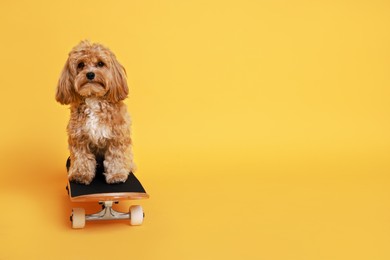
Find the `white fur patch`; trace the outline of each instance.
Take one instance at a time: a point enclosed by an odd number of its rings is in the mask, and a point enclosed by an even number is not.
[[[101,109],[99,103],[101,102],[97,99],[93,98],[87,98],[86,101],[87,108],[85,112],[87,113],[87,118],[85,126],[85,130],[88,134],[92,142],[96,143],[97,145],[100,141],[104,141],[101,139],[109,139],[111,136],[111,131],[109,127],[107,125],[101,124],[99,116],[99,113]]]

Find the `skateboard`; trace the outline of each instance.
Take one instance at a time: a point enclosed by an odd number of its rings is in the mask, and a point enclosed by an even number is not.
[[[98,203],[102,206],[102,210],[93,214],[85,214],[85,208],[73,208],[70,218],[72,224],[72,228],[77,229],[85,228],[86,221],[111,220],[130,220],[130,225],[142,225],[145,216],[143,209],[140,205],[135,205],[130,207],[129,212],[119,212],[113,209],[113,205],[119,203],[119,201],[134,200],[147,199],[149,197],[142,185],[133,173],[131,171],[126,182],[117,184],[107,184],[103,172],[103,160],[99,160],[97,163],[95,179],[88,185],[86,185],[68,181],[66,188],[71,202],[91,202]],[[67,170],[69,170],[70,164],[70,159],[69,157],[66,163]]]

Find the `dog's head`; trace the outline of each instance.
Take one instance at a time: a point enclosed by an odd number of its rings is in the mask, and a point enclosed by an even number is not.
[[[87,97],[97,97],[104,98],[114,103],[126,98],[128,94],[128,88],[126,80],[126,73],[124,68],[117,60],[115,56],[110,50],[99,44],[92,44],[87,41],[83,41],[73,48],[69,55],[58,82],[56,96],[56,100],[62,104],[69,104]]]

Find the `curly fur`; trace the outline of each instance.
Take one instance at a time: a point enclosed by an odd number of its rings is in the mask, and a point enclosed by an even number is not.
[[[125,104],[121,101],[128,96],[128,87],[126,81],[126,72],[115,56],[110,50],[99,44],[92,44],[87,41],[83,41],[70,52],[57,86],[56,99],[60,104],[69,104],[71,112],[70,119],[67,129],[71,163],[68,173],[69,180],[89,185],[94,178],[96,166],[96,158],[104,157],[104,173],[107,183],[117,183],[126,181],[129,173],[134,170],[131,147],[130,130],[131,121]],[[94,73],[93,79],[88,78],[87,73]]]

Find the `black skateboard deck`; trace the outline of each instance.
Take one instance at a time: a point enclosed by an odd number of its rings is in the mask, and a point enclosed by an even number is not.
[[[70,200],[74,202],[102,201],[113,201],[126,200],[145,199],[149,197],[145,190],[140,182],[133,173],[130,173],[126,182],[122,183],[114,184],[110,184],[106,183],[105,177],[103,174],[104,169],[103,166],[103,160],[98,160],[96,169],[96,173],[95,177],[92,182],[88,185],[81,184],[74,182],[68,182],[67,189],[69,193]],[[69,170],[70,165],[70,161],[69,157],[66,164],[67,170]]]

